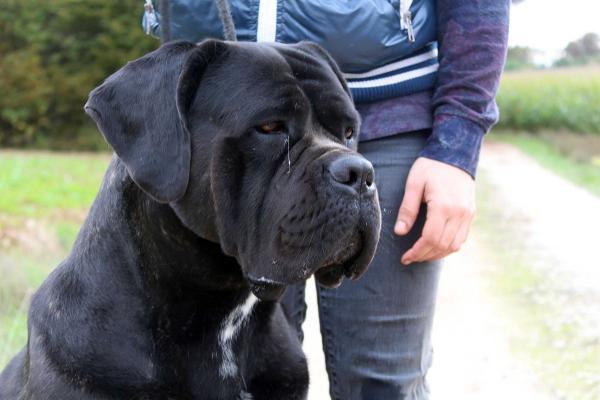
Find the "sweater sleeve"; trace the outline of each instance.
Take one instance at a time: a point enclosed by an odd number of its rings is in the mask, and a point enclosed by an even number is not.
[[[499,115],[495,99],[500,77],[506,58],[510,0],[438,0],[436,5],[438,24],[439,68],[433,99],[434,122],[433,130],[420,156],[451,164],[464,170],[474,177],[484,134],[497,122]]]

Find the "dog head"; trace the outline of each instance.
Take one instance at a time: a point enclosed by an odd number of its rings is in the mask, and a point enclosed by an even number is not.
[[[169,204],[185,226],[200,237],[219,243],[224,253],[237,259],[254,293],[264,299],[274,299],[281,295],[286,285],[304,280],[314,273],[318,282],[329,287],[339,286],[344,276],[358,278],[367,268],[375,252],[380,230],[380,214],[372,165],[356,152],[359,117],[353,106],[348,89],[336,65],[326,52],[315,44],[304,42],[295,45],[236,43],[208,40],[196,45],[185,42],[170,43],[122,68],[91,93],[85,108],[127,169],[134,182],[156,201]]]

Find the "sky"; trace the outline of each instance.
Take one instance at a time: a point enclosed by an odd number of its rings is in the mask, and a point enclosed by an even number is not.
[[[512,6],[511,15],[509,41],[509,46],[527,46],[539,50],[535,61],[544,64],[548,64],[559,56],[568,43],[581,37],[586,33],[593,32],[600,34],[600,0],[525,0],[521,3]]]

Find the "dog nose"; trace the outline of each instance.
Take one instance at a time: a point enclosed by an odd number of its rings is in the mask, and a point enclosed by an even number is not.
[[[374,192],[375,186],[373,182],[374,178],[374,170],[372,164],[367,160],[361,156],[357,155],[350,155],[342,157],[336,159],[328,166],[328,170],[332,178],[334,184],[352,188],[359,194]]]

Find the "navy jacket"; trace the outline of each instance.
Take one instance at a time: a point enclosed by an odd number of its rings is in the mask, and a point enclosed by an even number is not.
[[[438,64],[437,57],[435,8],[434,0],[386,0],[332,1],[311,0],[293,1],[281,0],[237,1],[230,1],[238,40],[245,41],[274,41],[282,43],[293,43],[303,40],[314,41],[326,49],[334,58],[345,74],[355,102],[369,102],[406,95],[433,87]],[[222,38],[222,26],[214,0],[172,0],[171,34],[173,39],[184,39],[196,42],[209,37]],[[144,28],[155,36],[160,36],[160,14],[154,19],[147,14],[143,21]]]

